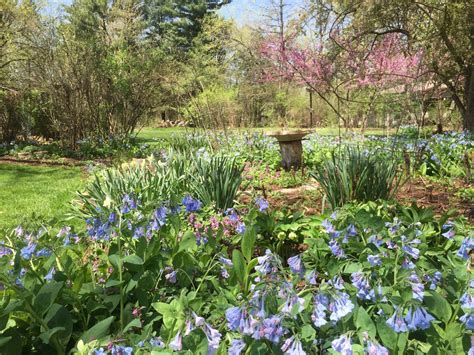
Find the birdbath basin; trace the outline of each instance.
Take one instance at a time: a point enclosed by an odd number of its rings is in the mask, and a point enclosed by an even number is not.
[[[282,159],[281,164],[283,168],[287,171],[289,171],[293,169],[296,170],[302,167],[302,155],[303,157],[302,141],[305,136],[311,133],[310,131],[281,131],[277,132],[270,132],[266,135],[276,138],[278,140],[280,147],[280,151]]]

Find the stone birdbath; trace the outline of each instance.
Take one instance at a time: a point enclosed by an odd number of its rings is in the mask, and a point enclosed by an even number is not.
[[[275,138],[278,140],[280,147],[280,151],[282,159],[281,165],[287,172],[293,169],[296,170],[302,167],[303,161],[303,157],[302,141],[305,136],[311,133],[310,131],[281,131],[277,132],[268,132],[267,135]]]

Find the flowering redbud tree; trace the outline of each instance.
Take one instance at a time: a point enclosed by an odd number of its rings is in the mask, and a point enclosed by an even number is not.
[[[396,100],[397,94],[410,92],[424,72],[422,64],[422,52],[418,51],[414,53],[408,51],[405,44],[400,36],[396,34],[387,35],[376,40],[372,43],[357,43],[342,35],[333,33],[323,42],[298,36],[298,31],[294,31],[284,39],[277,37],[268,37],[261,47],[260,54],[266,59],[267,67],[263,79],[269,81],[274,81],[283,79],[290,80],[296,84],[308,87],[327,103],[340,119],[346,123],[347,119],[341,109],[341,104],[349,104],[354,103],[371,109],[377,101],[388,96],[390,100]],[[370,97],[361,99],[360,96]]]

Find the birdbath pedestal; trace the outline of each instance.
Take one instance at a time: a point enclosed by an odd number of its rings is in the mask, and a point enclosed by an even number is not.
[[[280,151],[282,159],[281,164],[283,168],[287,171],[289,171],[293,169],[296,170],[302,167],[302,155],[303,151],[302,146],[302,142],[303,138],[311,132],[303,131],[298,131],[294,132],[288,131],[284,131],[280,132],[271,132],[266,135],[276,138],[278,140],[280,147]]]

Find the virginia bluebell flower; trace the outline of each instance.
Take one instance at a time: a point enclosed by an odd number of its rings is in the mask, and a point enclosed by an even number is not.
[[[456,255],[466,260],[468,260],[470,251],[474,248],[474,238],[469,237],[465,237],[467,238],[464,238],[461,244],[461,246]]]
[[[357,290],[357,297],[363,300],[368,300],[375,301],[375,292],[371,287],[368,280],[364,275],[363,273],[359,271],[360,272],[355,272],[351,274],[351,278],[352,284]]]
[[[351,355],[353,354],[352,349],[352,345],[351,340],[347,335],[343,335],[338,338],[332,341],[331,344],[332,348],[336,351],[339,352],[344,355]]]
[[[166,207],[162,206],[154,211],[152,217],[150,224],[150,229],[153,231],[157,231],[159,230],[166,224],[168,211]]]
[[[282,309],[281,312],[287,314],[291,314],[293,310],[294,311],[299,314],[304,308],[305,301],[304,299],[299,297],[295,294],[293,295],[289,295],[286,300]]]
[[[328,284],[332,285],[335,289],[339,290],[343,290],[344,288],[344,281],[341,276],[334,276],[330,281],[329,279]]]
[[[242,311],[239,307],[232,307],[228,309],[227,309],[225,313],[226,314],[227,324],[228,328],[233,331],[237,331],[237,330],[242,333],[243,332],[244,322],[244,315]]]
[[[176,283],[177,279],[177,271],[176,271],[171,267],[167,266],[169,267],[165,267],[165,278],[168,282],[172,283]]]
[[[317,297],[321,295],[316,295],[315,297],[314,304],[314,308],[311,317],[312,320],[314,325],[319,328],[326,324],[327,324],[326,315],[327,308],[328,302],[327,298],[325,298]]]
[[[273,267],[274,257],[272,253],[269,249],[267,249],[264,256],[261,256],[257,258],[258,262],[258,264],[255,268],[256,271],[264,275],[266,275],[273,271]]]
[[[420,279],[416,273],[412,273],[408,278],[409,282],[411,286],[413,295],[413,299],[420,300],[418,301],[423,301],[424,295],[424,286]]]
[[[309,284],[314,285],[318,284],[317,283],[317,280],[318,274],[315,270],[311,270],[306,276],[306,280]]]
[[[474,298],[472,294],[468,291],[462,295],[460,299],[461,307],[464,309],[474,309]]]
[[[133,351],[133,348],[131,347],[122,346],[118,345],[114,345],[111,350],[111,354],[114,355],[132,355]]]
[[[246,230],[246,227],[244,223],[240,222],[239,221],[236,227],[236,232],[240,234],[244,234]]]
[[[161,338],[157,337],[153,338],[151,338],[149,342],[152,347],[155,347],[164,348],[165,344],[162,340]]]
[[[473,329],[474,331],[474,313],[466,313],[458,319],[467,327],[465,328],[472,331]]]
[[[214,355],[217,351],[218,350],[222,335],[216,329],[212,328],[209,324],[205,323],[204,323],[202,327],[201,327],[205,334],[207,338],[208,342],[208,348],[207,355]]]
[[[402,262],[402,268],[407,269],[413,269],[415,268],[415,264],[408,258],[404,258]]]
[[[425,275],[424,279],[428,282],[430,282],[430,286],[429,289],[432,290],[436,290],[438,284],[441,280],[442,278],[442,274],[440,271],[436,271],[432,276],[430,275]]]
[[[244,350],[246,346],[246,343],[241,339],[233,339],[231,343],[231,345],[228,350],[228,355],[241,355]]]
[[[392,223],[388,222],[385,223],[385,225],[390,233],[390,234],[394,234],[399,230],[401,226],[401,222],[399,221],[398,217],[395,217]]]
[[[398,333],[402,332],[406,332],[408,331],[408,327],[405,321],[401,315],[401,313],[398,308],[396,308],[393,314],[386,322],[386,324],[396,332]]]
[[[332,240],[329,242],[329,246],[333,255],[337,258],[345,258],[346,255],[345,255],[344,251],[336,240]]]
[[[321,225],[324,229],[326,233],[331,234],[332,234],[336,232],[336,230],[333,224],[327,219],[325,219],[321,224]]]
[[[446,238],[451,240],[452,239],[453,239],[455,235],[455,231],[454,228],[452,228],[448,230],[443,233],[442,232],[442,236]]]
[[[377,254],[375,255],[368,255],[367,259],[371,266],[380,266],[382,263],[382,261],[379,255]]]
[[[297,256],[290,257],[287,261],[291,271],[292,272],[299,275],[302,278],[305,272],[305,269],[301,259],[301,255],[295,255]]]
[[[55,272],[56,272],[55,267],[52,267],[48,273],[48,275],[47,273],[44,277],[44,279],[47,281],[51,281],[53,279]]]
[[[25,231],[24,230],[22,226],[20,225],[18,226],[14,229],[15,234],[17,237],[21,237],[23,236]]]
[[[367,350],[367,355],[389,355],[389,353],[388,349],[384,347],[369,340],[368,342],[367,340],[367,347],[366,352]]]
[[[26,260],[30,260],[34,253],[37,246],[37,244],[35,243],[31,243],[21,249],[20,254],[21,257]]]
[[[141,226],[136,228],[133,234],[133,238],[136,239],[138,239],[144,236],[145,235],[145,231],[144,227]]]
[[[413,330],[420,329],[424,330],[429,328],[431,325],[431,321],[436,319],[430,314],[421,306],[414,309],[410,308],[405,318],[405,322],[407,323],[408,329]]]
[[[352,237],[356,236],[357,235],[357,231],[356,227],[352,224],[350,224],[347,229],[346,232],[347,230],[347,236]]]
[[[330,303],[328,308],[331,313],[330,316],[330,320],[337,321],[345,316],[350,313],[351,313],[354,308],[354,305],[350,299],[349,295],[345,293],[337,291],[333,296]]]
[[[7,255],[11,255],[13,253],[11,249],[7,247],[0,247],[0,258]]]
[[[194,199],[189,195],[187,195],[183,198],[182,203],[185,207],[185,210],[187,213],[194,212],[198,211],[201,207],[202,205],[201,201],[197,200],[198,199]]]
[[[368,238],[368,242],[373,244],[379,247],[383,244],[383,238],[380,237],[376,235],[373,235]]]
[[[178,331],[178,332],[171,342],[169,343],[169,347],[173,350],[177,351],[181,351],[182,349],[182,338],[181,331]]]
[[[262,323],[260,330],[260,335],[263,331],[263,336],[268,340],[274,343],[279,343],[281,336],[286,332],[281,325],[281,317],[273,315],[268,318],[265,318]],[[254,339],[260,339],[259,337]]]
[[[268,201],[265,199],[261,197],[258,197],[255,202],[260,212],[263,212],[268,209],[269,205]]]
[[[287,339],[286,339],[281,348],[285,355],[304,355],[307,353],[303,350],[301,342],[298,339],[293,336]]]
[[[414,259],[416,259],[415,260],[419,258],[420,253],[419,249],[418,249],[407,244],[406,244],[402,246],[402,249],[403,251]]]

